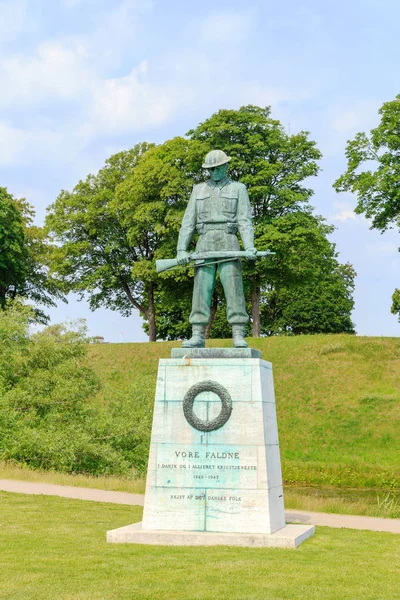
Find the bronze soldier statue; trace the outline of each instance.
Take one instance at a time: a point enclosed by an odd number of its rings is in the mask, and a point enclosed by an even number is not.
[[[227,176],[227,166],[230,159],[222,150],[213,150],[207,154],[202,167],[208,170],[210,177],[207,181],[194,186],[182,223],[178,240],[176,260],[180,266],[189,262],[188,249],[196,229],[199,236],[195,252],[222,251],[239,251],[238,231],[250,258],[256,258],[251,210],[248,194],[244,184],[230,180]],[[241,260],[237,258],[218,263],[207,259],[195,267],[192,309],[189,320],[192,326],[192,337],[181,345],[186,348],[201,348],[205,346],[205,329],[209,321],[211,300],[215,281],[217,265],[227,304],[227,320],[232,327],[233,345],[238,348],[248,347],[244,338],[246,325],[249,319],[246,310],[243,289]]]

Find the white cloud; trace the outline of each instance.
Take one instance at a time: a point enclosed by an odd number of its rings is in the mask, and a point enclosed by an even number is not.
[[[23,146],[23,132],[17,130],[4,123],[0,122],[0,165],[5,166],[13,164],[16,160]]]
[[[68,8],[73,8],[82,2],[82,0],[63,0],[64,5]]]
[[[5,58],[0,65],[0,88],[4,91],[0,96],[0,107],[4,109],[17,107],[50,106],[55,107],[66,102],[70,105],[74,105],[74,127],[78,134],[88,139],[100,134],[137,130],[165,122],[191,94],[187,85],[175,85],[168,82],[162,85],[154,83],[154,72],[150,72],[146,61],[142,61],[126,76],[115,78],[103,77],[86,46],[75,41],[64,40],[56,42],[45,42],[38,47],[34,55],[15,55]],[[21,139],[37,137],[37,132],[23,131],[3,124],[1,132],[4,141],[0,153],[0,163],[11,164],[21,156],[19,149],[22,144]],[[71,123],[61,118],[54,125],[54,130],[67,137],[71,134]]]
[[[125,55],[132,46],[139,49],[144,30],[142,26],[142,16],[152,11],[155,5],[152,0],[122,0],[118,2],[110,2],[106,10],[93,10],[93,31],[82,36],[80,40],[87,48],[98,71],[118,68]]]
[[[359,101],[353,101],[352,106],[348,106],[337,113],[337,106],[329,110],[331,124],[331,128],[338,133],[347,135],[355,133],[359,131],[364,131],[369,129],[374,126],[374,123],[377,117],[377,112],[382,102],[372,99],[367,100]],[[349,101],[345,102],[348,105]]]
[[[165,121],[170,117],[174,110],[173,94],[168,89],[153,85],[147,77],[148,67],[145,60],[126,77],[98,81],[93,91],[93,123],[95,128],[105,131],[120,131],[132,129],[140,129],[144,127],[156,125]]]
[[[237,42],[247,38],[250,32],[253,21],[254,15],[253,11],[248,10],[240,11],[235,11],[229,10],[208,16],[201,22],[196,27],[201,39],[206,42]]]
[[[0,121],[0,166],[6,166],[18,164],[28,164],[32,165],[41,164],[67,163],[75,160],[87,142],[87,138],[84,133],[78,130],[68,129],[68,126],[59,130],[53,129],[37,128],[21,129]]]
[[[332,215],[331,218],[334,221],[340,221],[355,220],[356,218],[356,214],[351,210],[342,210]]]
[[[260,106],[266,106],[271,105],[275,107],[280,103],[295,99],[297,101],[309,97],[310,93],[307,91],[298,89],[295,91],[289,88],[268,86],[249,82],[247,83],[242,83],[240,87],[235,91],[235,100],[242,104],[252,104]]]
[[[76,44],[56,42],[47,42],[41,44],[33,56],[18,54],[5,58],[0,64],[0,83],[3,91],[0,97],[0,106],[4,107],[22,104],[29,104],[54,97],[62,99],[75,99],[90,83],[91,74],[86,65],[87,54],[84,46]]]
[[[300,96],[289,89],[264,85],[251,81],[233,87],[235,57],[230,53],[220,53],[216,64],[216,54],[206,41],[236,41],[248,35],[255,14],[252,10],[220,12],[205,18],[199,29],[203,40],[201,48],[174,54],[166,53],[155,62],[138,59],[122,76],[112,76],[121,66],[118,62],[132,41],[132,31],[137,45],[140,38],[140,13],[153,9],[153,2],[145,0],[124,0],[106,11],[96,12],[93,17],[94,29],[89,34],[45,40],[30,54],[15,54],[0,60],[0,108],[7,110],[8,119],[14,108],[36,126],[21,130],[21,120],[0,124],[3,144],[0,153],[0,164],[24,164],[30,153],[37,159],[50,156],[50,160],[68,161],[79,155],[83,148],[99,136],[134,132],[164,124],[183,113],[215,111],[222,106],[236,107],[248,103],[277,106],[281,102]],[[75,0],[66,0],[72,9]],[[302,98],[308,95],[300,91]]]
[[[27,18],[27,0],[2,0],[0,3],[0,42],[2,43],[14,40],[17,35],[21,32],[26,24]]]
[[[394,254],[398,252],[398,245],[392,242],[376,242],[378,243],[371,244],[369,245],[375,254],[376,253],[388,255]]]
[[[342,222],[350,220],[356,220],[358,217],[354,211],[351,205],[345,202],[335,201],[333,204],[334,213],[329,216],[332,221],[337,221]]]
[[[19,53],[7,56],[0,61],[0,109],[45,101],[47,104],[55,99],[80,101],[88,94],[93,95],[100,82],[107,79],[109,71],[118,68],[126,50],[127,44],[132,44],[132,39],[138,38],[140,27],[140,15],[149,11],[155,6],[151,0],[123,0],[102,11],[93,11],[93,29],[84,35],[73,35],[45,40],[30,54]],[[13,14],[18,10],[9,2],[9,8],[5,12],[11,16],[5,22],[14,20]],[[64,0],[68,7],[72,7],[82,0]],[[16,0],[21,12],[26,3]],[[1,8],[0,3],[0,33],[2,33]],[[10,24],[10,31],[13,36],[13,29]]]
[[[82,38],[78,40],[65,39],[41,43],[33,55],[15,55],[5,58],[0,65],[0,85],[4,92],[0,97],[0,108],[18,107],[49,106],[53,108],[67,104],[73,107],[73,122],[61,118],[53,124],[53,131],[75,143],[71,136],[71,126],[77,133],[76,147],[80,147],[84,139],[89,141],[98,135],[139,130],[165,123],[181,111],[192,111],[200,106],[212,109],[226,100],[226,89],[231,87],[231,69],[226,68],[221,71],[214,69],[212,56],[199,52],[160,63],[154,68],[144,60],[132,69],[129,74],[121,77],[104,77],[101,66],[93,58],[92,38],[86,43]],[[251,103],[264,105],[277,103],[291,98],[294,94],[289,90],[264,86],[250,82],[237,88],[229,96],[229,106]],[[7,154],[9,162],[22,155],[16,150]],[[14,131],[12,147],[22,135],[22,131]],[[204,85],[209,86],[213,93],[204,98]],[[25,132],[26,137],[37,138],[38,132]],[[7,159],[3,152],[2,163]],[[198,67],[193,71],[194,64]]]
[[[5,59],[1,65],[0,76],[0,83],[4,92],[0,97],[0,107],[4,108],[27,105],[31,108],[33,104],[51,104],[56,107],[57,102],[64,101],[78,105],[87,118],[84,129],[88,134],[88,127],[98,128],[99,132],[119,131],[123,129],[141,128],[148,125],[156,125],[166,120],[171,114],[176,97],[171,86],[164,87],[153,84],[148,72],[147,62],[143,61],[126,76],[118,78],[103,78],[91,61],[87,48],[81,44],[74,44],[70,42],[41,43],[34,56],[17,55]]]
[[[271,18],[267,19],[265,24],[267,29],[280,30],[293,29],[310,32],[322,29],[326,21],[325,17],[321,14],[314,12],[308,8],[303,6],[296,7],[292,6],[288,14],[280,16],[272,16],[275,12],[271,14]]]
[[[189,112],[201,107],[207,110],[213,110],[229,102],[228,107],[234,107],[249,103],[261,105],[276,105],[293,97],[295,93],[288,89],[264,86],[250,82],[235,88],[230,85],[232,79],[223,77],[212,69],[209,60],[202,54],[195,56],[191,54],[190,59],[180,59],[178,64],[169,63],[164,72],[167,82],[160,84],[155,81],[159,73],[144,60],[126,77],[98,81],[93,92],[92,127],[98,131],[108,131],[139,130],[145,127],[158,125],[166,122],[182,111]],[[193,73],[188,72],[188,66],[195,64],[201,66]],[[205,85],[213,92],[204,95]],[[227,97],[226,89],[232,90]]]
[[[360,119],[358,115],[355,111],[344,111],[339,114],[333,118],[332,125],[333,129],[341,133],[344,132],[355,129],[358,125]]]

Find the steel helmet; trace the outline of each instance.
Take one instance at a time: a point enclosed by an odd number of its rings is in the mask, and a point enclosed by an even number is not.
[[[208,169],[222,165],[230,161],[232,159],[226,155],[222,150],[211,150],[206,156],[203,163],[202,168]]]

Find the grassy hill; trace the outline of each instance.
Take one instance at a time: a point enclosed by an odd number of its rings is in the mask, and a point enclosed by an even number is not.
[[[288,483],[390,489],[400,489],[400,338],[359,337],[346,335],[317,335],[307,336],[250,339],[250,345],[261,350],[263,358],[273,363],[280,441],[284,481]],[[169,358],[171,348],[180,344],[169,342],[164,343],[110,344],[89,346],[90,363],[101,379],[103,387],[96,400],[101,403],[121,403],[121,410],[127,413],[126,427],[129,431],[129,407],[135,407],[143,417],[133,425],[150,431],[158,358]],[[230,340],[210,340],[209,346],[230,346]]]

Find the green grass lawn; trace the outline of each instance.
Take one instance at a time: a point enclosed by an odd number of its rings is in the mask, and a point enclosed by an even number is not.
[[[250,345],[261,350],[263,358],[273,363],[282,464],[284,481],[289,484],[377,488],[389,490],[400,489],[400,435],[400,338],[359,337],[348,335],[316,335],[249,339]],[[103,388],[97,398],[100,403],[115,402],[115,398],[130,399],[132,403],[152,403],[155,389],[158,358],[169,357],[171,348],[180,344],[176,342],[159,343],[90,345],[90,362],[102,380]],[[230,346],[231,340],[211,340],[206,343],[210,346]]]
[[[105,544],[105,531],[140,520],[140,508],[48,497],[38,497],[0,492],[0,598],[6,600],[205,600],[296,600],[392,600],[400,598],[400,535],[318,527],[316,535],[295,550],[271,549],[245,549],[224,547],[206,548],[184,548]]]

